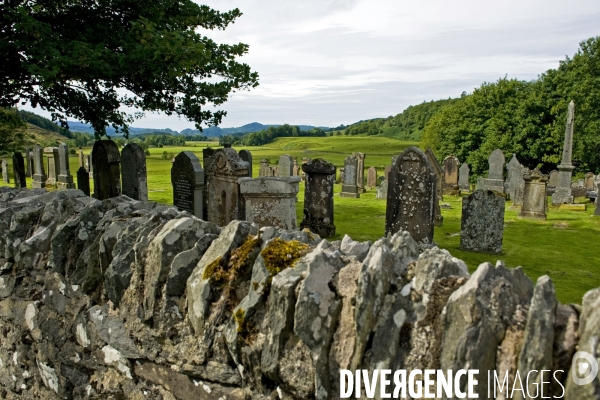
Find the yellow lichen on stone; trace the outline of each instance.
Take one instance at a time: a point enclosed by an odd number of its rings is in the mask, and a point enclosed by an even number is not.
[[[250,235],[247,239],[241,246],[234,250],[232,252],[229,263],[229,281],[234,281],[237,277],[245,265],[248,259],[250,253],[256,246],[260,245],[261,241],[260,236],[252,236]]]
[[[286,241],[280,238],[275,238],[260,252],[264,260],[265,266],[272,277],[288,267],[293,267],[296,261],[308,252],[310,246],[295,240],[290,241]]]
[[[304,227],[303,232],[305,232],[310,240],[313,241],[315,240],[315,238],[311,230],[310,232],[310,229],[306,228],[305,228]]]
[[[233,315],[233,319],[235,320],[237,327],[237,332],[239,333],[243,331],[243,329],[245,321],[245,314],[244,310],[240,307]]]
[[[220,274],[222,271],[222,267],[221,265],[222,261],[222,257],[215,258],[215,260],[205,267],[202,278],[203,280],[207,280],[211,279],[214,281],[219,281],[221,277]]]

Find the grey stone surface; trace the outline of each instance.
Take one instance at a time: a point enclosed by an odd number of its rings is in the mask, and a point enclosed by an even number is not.
[[[377,185],[377,171],[374,166],[372,166],[368,169],[367,174],[367,186],[371,188],[375,188]]]
[[[547,191],[546,187],[548,179],[548,176],[543,174],[537,168],[533,171],[526,170],[524,176],[523,176],[525,183],[523,194],[523,203],[519,217],[546,220],[547,198]]]
[[[589,190],[594,190],[596,189],[595,182],[595,175],[591,172],[587,172],[589,173],[586,173],[584,181],[584,187]]]
[[[511,197],[513,201],[513,206],[522,206],[524,199],[525,181],[523,177],[526,174],[532,172],[527,168],[521,165],[514,167],[512,171],[514,175],[510,182],[510,186],[514,186],[514,193]]]
[[[253,160],[252,155],[250,151],[248,150],[240,150],[238,154],[240,158],[244,161],[248,163],[248,177],[252,178],[253,176],[253,166],[252,168]]]
[[[289,230],[297,229],[295,202],[299,187],[300,177],[294,177],[283,178],[275,177],[262,177],[257,179],[245,178],[239,179],[240,190],[245,202],[246,220],[252,223],[256,223],[260,227],[267,226],[271,226]]]
[[[26,188],[26,173],[23,156],[20,152],[14,152],[12,158],[13,175],[15,182],[15,188]]]
[[[103,200],[119,196],[121,193],[120,154],[117,146],[113,140],[97,140],[92,150],[92,163],[94,186],[94,192],[93,197],[99,200]]]
[[[306,175],[303,216],[303,219],[300,225],[301,228],[306,228],[322,237],[330,237],[335,235],[334,212],[334,201],[333,201],[336,167],[332,164],[322,159],[315,159],[302,164],[302,170]]]
[[[504,181],[503,172],[504,168],[505,158],[501,150],[497,149],[490,154],[488,161],[489,165],[488,177],[485,181],[485,186],[487,190],[491,190],[500,193],[504,193]]]
[[[135,200],[144,201],[148,201],[147,173],[146,168],[146,157],[142,148],[137,143],[129,143],[121,150],[122,176],[122,193],[127,196]]]
[[[455,186],[458,185],[459,175],[459,167],[460,163],[457,157],[450,155],[445,158],[443,162],[444,175],[444,179],[443,190],[454,190]]]
[[[392,166],[387,165],[384,171],[384,179],[385,181],[389,181],[389,175],[391,171],[392,167]]]
[[[46,177],[44,166],[43,151],[37,143],[33,148],[34,160],[34,172],[32,186],[34,188],[44,188],[46,184],[47,176]]]
[[[388,181],[385,180],[381,182],[381,184],[377,187],[376,198],[378,199],[387,200],[388,185]]]
[[[555,191],[552,197],[552,201],[553,205],[569,204],[573,202],[573,196],[571,190],[572,173],[575,167],[572,164],[572,151],[573,141],[574,119],[574,111],[575,105],[573,101],[571,101],[568,106],[567,119],[565,131],[565,135],[561,163],[558,167],[559,172],[558,177],[558,183]]]
[[[459,169],[459,176],[458,181],[459,189],[469,191],[470,189],[470,183],[469,179],[470,169],[467,163],[465,162],[464,162]]]
[[[10,183],[9,174],[9,169],[7,160],[4,157],[1,162],[2,174],[3,181],[6,183]]]
[[[477,190],[469,196],[463,198],[462,206],[461,229],[460,249],[478,252],[497,253],[502,253],[502,248],[504,221],[505,201],[503,197],[497,195],[490,191]]]
[[[364,161],[366,157],[365,153],[358,152],[357,153],[353,153],[357,160],[356,181],[359,193],[364,193],[365,191],[364,184],[365,180],[364,173]]]
[[[559,171],[555,170],[554,170],[550,172],[549,176],[548,187],[554,187],[558,186],[558,177]]]
[[[58,160],[59,172],[56,183],[57,184],[57,188],[62,190],[67,189],[75,189],[75,185],[73,181],[73,178],[70,172],[69,159],[69,153],[68,146],[64,143],[60,143],[58,150]]]
[[[356,153],[346,157],[344,163],[344,168],[342,182],[342,190],[340,196],[344,197],[348,197],[359,198],[360,196],[358,184],[358,176],[359,172],[358,170],[359,160]]]
[[[359,242],[353,240],[346,234],[342,240],[340,246],[340,250],[346,254],[356,256],[357,260],[361,262],[365,259],[372,244],[371,241]]]
[[[517,158],[516,153],[513,153],[511,160],[506,164],[506,168],[508,185],[508,190],[506,193],[508,194],[508,198],[514,202],[516,186],[518,179],[522,180],[522,171],[521,173],[522,166]]]
[[[434,226],[442,226],[443,222],[443,217],[441,213],[440,203],[443,199],[444,170],[439,163],[433,152],[430,147],[426,149],[425,154],[431,167],[436,179],[436,190],[435,209]],[[387,191],[386,196],[387,198]]]
[[[597,190],[598,196],[595,201],[596,206],[594,214],[596,216],[600,216],[600,183],[596,183]]]
[[[52,186],[56,186],[57,182],[58,175],[60,174],[60,162],[58,154],[58,148],[54,147],[47,147],[43,149],[43,153],[46,158],[46,162],[48,177],[47,175],[46,185]]]
[[[386,215],[385,234],[393,234],[401,230],[407,230],[418,243],[432,243],[433,239],[435,208],[435,176],[432,172],[426,157],[420,149],[411,146],[401,153],[393,166],[388,183],[388,194],[386,208]]]
[[[204,204],[203,200],[204,182],[204,171],[198,159],[193,152],[185,151],[180,153],[176,156],[171,168],[171,183],[173,187],[173,203],[179,210],[189,212],[199,218],[204,218],[203,209]]]
[[[281,177],[289,177],[293,176],[293,160],[291,156],[287,154],[285,154],[279,157],[278,168],[278,176]]]
[[[27,177],[32,177],[33,174],[32,155],[30,150],[29,147],[25,147],[25,155],[24,159],[25,163],[25,173]]]

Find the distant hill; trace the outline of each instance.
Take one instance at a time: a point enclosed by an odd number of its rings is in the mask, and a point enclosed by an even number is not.
[[[25,135],[26,141],[28,145],[34,145],[36,142],[42,146],[52,145],[61,142],[66,142],[69,138],[63,135],[53,131],[45,129],[27,122],[27,126]]]

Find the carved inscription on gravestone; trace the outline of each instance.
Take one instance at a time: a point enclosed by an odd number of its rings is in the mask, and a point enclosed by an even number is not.
[[[189,151],[183,151],[176,156],[171,168],[171,181],[173,188],[173,201],[175,206],[180,210],[189,212],[199,218],[203,218],[203,202],[202,198],[204,183],[204,172],[196,155]]]

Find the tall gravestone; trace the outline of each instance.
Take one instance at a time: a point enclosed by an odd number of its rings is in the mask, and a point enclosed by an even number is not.
[[[121,193],[120,155],[118,147],[113,140],[99,140],[94,143],[92,151],[92,163],[94,186],[94,193],[93,197],[99,200],[103,200],[119,196]]]
[[[183,151],[176,156],[171,168],[171,183],[173,187],[173,203],[179,210],[188,212],[199,218],[203,218],[203,209],[204,177],[204,172],[196,155],[190,151]]]
[[[85,169],[85,163],[84,159],[85,157],[82,149],[81,151],[80,149],[79,153],[78,158],[79,156],[79,167],[84,167]]]
[[[573,202],[573,197],[571,189],[572,172],[574,168],[572,161],[573,131],[574,131],[574,102],[570,101],[568,108],[567,119],[565,131],[565,136],[561,163],[558,167],[559,172],[558,179],[558,183],[552,198],[553,205],[569,204]]]
[[[271,173],[271,169],[269,165],[269,161],[266,159],[261,159],[260,162],[259,173],[259,177],[263,177],[272,176]]]
[[[358,193],[363,193],[365,192],[364,183],[364,161],[366,157],[366,155],[365,154],[361,152],[353,153],[353,154],[356,158],[357,162],[356,177],[356,182],[358,190]]]
[[[58,154],[58,148],[54,147],[45,147],[44,150],[44,155],[46,156],[48,177],[47,176],[46,185],[49,186],[56,186],[57,184],[58,175],[60,174],[60,164]]]
[[[598,196],[595,201],[596,206],[594,214],[596,216],[600,216],[600,182],[596,181],[596,191],[597,189]]]
[[[436,190],[435,209],[434,226],[442,226],[443,222],[443,217],[441,211],[440,203],[443,199],[443,193],[444,171],[442,167],[435,156],[431,148],[427,148],[425,152],[429,165],[433,172],[436,179]],[[385,195],[387,199],[387,188],[386,190]],[[383,191],[381,194],[383,195]]]
[[[291,156],[287,154],[285,154],[279,157],[278,168],[278,176],[281,177],[288,177],[292,176],[293,172],[293,160]]]
[[[531,172],[529,169],[521,165],[518,165],[513,170],[514,187],[513,204],[513,208],[521,207],[523,204],[524,195],[525,181],[523,177],[526,174]],[[514,174],[515,170],[519,172],[519,175]]]
[[[499,254],[502,250],[505,204],[505,199],[491,191],[478,190],[463,199],[462,204],[461,231],[460,249],[474,252]]]
[[[15,180],[15,188],[26,188],[26,174],[24,158],[20,152],[14,152],[12,159],[14,180]]]
[[[522,167],[516,156],[516,153],[514,153],[511,159],[506,165],[506,171],[507,175],[508,188],[506,192],[509,199],[513,200],[515,195],[515,190],[516,178],[520,175],[522,180],[521,166]]]
[[[357,184],[358,160],[355,154],[345,157],[344,168],[344,172],[342,182],[342,190],[340,196],[344,197],[348,197],[359,198],[360,196]]]
[[[401,230],[408,231],[417,242],[424,243],[432,243],[433,239],[435,208],[435,177],[423,152],[418,148],[411,146],[404,150],[395,161],[389,176],[386,212],[385,235],[393,234]]]
[[[85,195],[90,196],[90,189],[89,174],[85,167],[81,166],[77,171],[77,188],[82,191]]]
[[[33,165],[35,170],[34,172],[32,186],[34,188],[44,188],[46,184],[47,177],[45,173],[44,167],[43,154],[43,150],[37,143],[33,150],[34,157],[34,161]]]
[[[542,174],[537,168],[532,171],[527,170],[524,174],[524,180],[525,182],[523,198],[523,203],[519,217],[546,220],[547,198],[546,187],[548,180],[548,175]]]
[[[242,160],[233,148],[224,148],[216,150],[212,156],[205,160],[205,173],[207,177],[208,215],[208,221],[216,224],[219,226],[224,226],[235,220],[245,220],[245,205],[240,190],[239,178],[247,177],[249,168],[248,163]]]
[[[589,172],[585,174],[584,185],[587,190],[595,190],[596,186],[595,185],[595,175],[591,172]]]
[[[387,200],[387,193],[388,185],[388,181],[384,180],[383,180],[379,186],[377,188],[376,195],[376,199],[380,199]]]
[[[459,189],[462,190],[466,190],[466,191],[470,190],[470,170],[469,165],[465,162],[464,162],[459,169],[459,177],[458,181]]]
[[[203,219],[208,222],[208,192],[207,194],[208,186],[208,177],[206,173],[204,173],[203,199]],[[202,150],[203,156],[202,160],[204,168],[206,168],[206,163],[209,158],[213,155],[216,150],[210,147],[207,147]]]
[[[504,180],[503,173],[505,161],[505,158],[501,150],[497,149],[490,154],[488,159],[489,167],[488,177],[485,181],[485,186],[487,190],[491,190],[498,193],[504,193]]]
[[[92,157],[91,153],[87,155],[85,160],[86,162],[86,170],[88,171],[89,177],[93,179],[93,166]]]
[[[293,176],[299,176],[299,168],[297,158],[296,156],[293,160],[293,166],[292,170],[293,172]]]
[[[297,227],[295,203],[297,194],[299,190],[300,177],[290,177],[286,178],[276,177],[263,177],[255,179],[243,178],[239,180],[240,188],[245,204],[245,219],[249,222],[258,224],[261,227],[272,226],[287,230],[293,230]]]
[[[70,172],[69,161],[68,156],[69,158],[68,146],[64,143],[60,143],[58,150],[58,159],[59,173],[57,177],[57,188],[62,190],[67,189],[74,189],[75,185],[73,181],[73,178]]]
[[[28,162],[28,176],[32,178],[33,178],[35,168],[34,165],[34,154],[33,149],[27,153],[27,157],[26,158]]]
[[[3,158],[1,162],[2,172],[2,177],[4,182],[6,183],[10,183],[9,173],[8,169],[8,165],[7,160]]]
[[[373,166],[368,169],[367,174],[367,186],[373,188],[377,186],[377,172],[376,168]]]
[[[303,220],[299,226],[303,229],[308,229],[324,238],[334,236],[336,228],[334,224],[334,187],[336,171],[336,167],[332,164],[322,159],[318,158],[302,164],[302,170],[305,174],[306,178],[303,215]]]
[[[389,179],[389,174],[391,171],[392,167],[390,166],[386,166],[386,168],[384,170],[384,180],[388,181]]]
[[[459,173],[459,166],[460,164],[458,158],[453,155],[449,155],[444,159],[443,163],[444,177],[443,190],[443,194],[456,195],[460,194],[458,185]]]
[[[147,173],[146,162],[146,157],[142,148],[138,144],[130,143],[123,148],[121,153],[122,173],[122,193],[127,196],[135,200],[144,201],[148,201]]]
[[[251,178],[253,177],[253,172],[252,163],[253,161],[251,152],[247,150],[240,150],[238,154],[241,159],[249,164],[248,177]]]
[[[33,174],[32,169],[32,165],[30,151],[28,147],[25,147],[25,164],[26,170],[25,168],[25,173],[27,177],[32,177]]]

